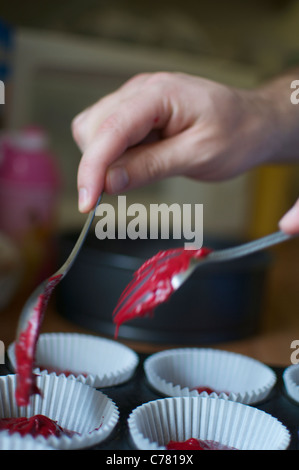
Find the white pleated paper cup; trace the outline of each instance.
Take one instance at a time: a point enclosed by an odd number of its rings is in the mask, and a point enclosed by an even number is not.
[[[89,448],[102,442],[109,437],[118,422],[119,416],[118,408],[112,400],[102,392],[80,382],[66,377],[62,375],[58,376],[54,374],[45,374],[37,377],[37,386],[42,393],[31,396],[30,405],[23,407],[18,407],[15,398],[16,380],[17,376],[14,374],[0,377],[0,418],[21,417],[31,417],[37,415],[43,415],[53,420],[65,430],[71,431],[73,435],[63,434],[59,437],[53,436],[46,437],[40,436],[35,437],[36,441],[57,449],[63,450]]]
[[[116,341],[91,335],[72,333],[46,333],[40,335],[37,345],[36,356],[36,362],[37,368],[33,371],[38,374],[56,372],[58,376],[62,373],[83,383],[98,388],[104,388],[120,384],[130,380],[134,373],[139,361],[138,355],[130,348]],[[13,367],[15,367],[14,342],[8,349],[8,356]]]
[[[298,403],[299,403],[299,364],[293,364],[285,369],[283,373],[283,380],[286,391],[289,397]]]
[[[144,363],[144,369],[148,382],[153,388],[164,396],[211,396],[247,404],[252,404],[263,401],[269,394],[273,388],[277,379],[276,375],[272,369],[259,361],[244,355],[225,351],[207,348],[181,348],[162,351],[149,356]],[[213,394],[206,391],[198,391],[199,387],[213,389]]]
[[[290,441],[290,433],[284,425],[271,415],[251,406],[227,400],[208,397],[170,397],[149,402],[139,406],[130,415],[128,421],[130,436],[135,447],[141,450],[165,450],[170,441],[183,442],[192,438],[207,441],[213,441],[227,447],[239,450],[284,450],[288,448]]]
[[[30,451],[31,450],[41,451],[56,450],[50,446],[45,442],[38,441],[33,437],[28,435],[22,436],[17,433],[11,434],[7,431],[0,431],[0,451],[6,450],[9,451],[22,451],[26,450]]]

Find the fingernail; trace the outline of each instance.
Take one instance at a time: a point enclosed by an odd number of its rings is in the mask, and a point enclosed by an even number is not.
[[[89,201],[89,197],[87,189],[84,187],[80,188],[79,189],[79,210],[80,212],[84,212],[86,209],[88,205]]]
[[[129,179],[128,174],[125,168],[123,167],[114,167],[116,168],[111,168],[108,173],[108,178],[109,182],[110,190],[114,193],[120,192],[122,190],[128,185]]]

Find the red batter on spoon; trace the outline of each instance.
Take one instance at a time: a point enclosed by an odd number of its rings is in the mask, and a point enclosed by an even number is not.
[[[47,306],[50,297],[53,290],[60,280],[62,275],[51,277],[49,280],[44,293],[39,296],[38,301],[31,316],[26,329],[20,333],[15,345],[15,353],[17,380],[16,396],[17,406],[25,406],[29,404],[30,395],[40,393],[40,392],[36,385],[36,377],[32,370],[35,366],[35,356],[37,343],[44,312]]]
[[[173,276],[188,269],[191,258],[201,258],[210,253],[210,250],[203,248],[194,250],[194,249],[175,248],[170,250],[161,251],[144,263],[136,272],[132,280],[122,294],[113,312],[114,322],[116,325],[116,331],[115,336],[117,336],[120,325],[125,322],[134,318],[143,316],[154,311],[157,306],[168,300],[175,290],[171,282]]]

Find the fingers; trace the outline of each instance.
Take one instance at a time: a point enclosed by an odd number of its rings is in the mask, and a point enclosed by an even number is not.
[[[282,218],[279,223],[279,226],[281,230],[287,233],[294,234],[299,234],[299,198],[296,203],[294,205]]]
[[[129,149],[112,165],[108,169],[105,180],[105,191],[108,193],[116,194],[124,190],[134,189],[162,179],[166,177],[181,174],[186,170],[186,164],[183,163],[181,148],[187,149],[188,143],[184,143],[184,135],[180,134],[165,139],[137,146]]]
[[[134,77],[120,88],[80,114],[74,121],[72,126],[74,138],[83,153],[78,170],[79,210],[85,212],[90,211],[95,204],[101,192],[117,193],[123,190],[135,188],[166,177],[179,174],[194,177],[209,178],[225,175],[232,170],[224,171],[228,161],[225,157],[233,146],[232,139],[228,140],[222,136],[230,135],[231,129],[235,129],[236,120],[235,116],[240,114],[235,101],[235,94],[229,89],[209,81],[182,74],[161,73],[145,74]],[[219,114],[218,108],[215,104],[221,98],[223,104],[220,108],[229,110],[233,107],[233,112]],[[152,141],[153,131],[159,131],[160,136]]]
[[[98,102],[87,108],[74,118],[71,126],[74,139],[81,151],[84,152],[97,133],[99,125],[107,119],[114,111],[118,111],[118,108],[122,102],[129,100],[131,96],[137,93],[142,84],[146,81],[148,74],[139,74],[126,82],[116,91],[100,99]]]
[[[144,95],[138,93],[135,97],[124,100],[118,104],[117,111],[111,112],[106,117],[106,106],[104,102],[96,118],[90,118],[91,113],[96,113],[97,109],[90,109],[80,122],[74,125],[73,132],[83,151],[78,171],[79,207],[80,211],[86,212],[92,208],[104,187],[107,168],[121,156],[126,150],[142,141],[152,130],[162,125],[163,126],[169,117],[169,111],[159,96],[149,92],[145,100]],[[129,181],[125,173],[115,169],[113,177],[114,181],[122,179],[124,185]],[[90,122],[93,122],[93,127],[88,128]]]

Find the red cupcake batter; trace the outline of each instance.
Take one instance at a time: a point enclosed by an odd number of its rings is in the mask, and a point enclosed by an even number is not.
[[[229,447],[222,444],[218,442],[211,440],[201,440],[193,438],[188,439],[188,440],[181,442],[174,441],[170,441],[166,446],[167,450],[191,450],[189,451],[198,450],[236,450],[235,448]]]
[[[114,322],[116,325],[116,331],[115,336],[117,336],[120,325],[125,322],[134,318],[143,316],[153,312],[156,307],[162,303],[167,301],[175,290],[172,285],[171,280],[174,275],[186,270],[188,268],[191,258],[202,258],[208,254],[210,250],[203,248],[195,250],[181,248],[171,249],[172,250],[161,251],[144,263],[136,272],[132,280],[122,294],[113,312]]]
[[[87,377],[88,374],[87,373],[79,372],[74,372],[69,370],[65,370],[59,369],[55,367],[38,365],[38,367],[41,371],[45,370],[49,373],[54,373],[57,375],[63,374],[67,377],[71,375],[77,377],[80,375]]]
[[[215,390],[209,387],[195,387],[190,390],[196,390],[199,394],[205,392],[208,394],[211,394],[215,392],[216,393],[220,393],[215,391],[217,390]]]
[[[60,437],[63,435],[67,435],[70,437],[77,433],[64,429],[56,423],[57,422],[43,415],[35,415],[28,418],[24,417],[12,418],[4,418],[0,419],[0,431],[4,430],[8,430],[10,434],[16,433],[17,432],[23,436],[28,434],[34,437],[41,435],[46,438],[53,436]]]
[[[216,390],[210,387],[206,386],[200,386],[190,389],[198,391],[199,394],[203,392],[206,392],[208,394],[215,393],[219,395],[221,393],[226,393],[224,394],[229,395],[229,392],[225,391],[222,391]]]
[[[25,406],[29,404],[30,395],[40,393],[40,392],[36,385],[36,377],[33,373],[33,369],[35,366],[35,356],[37,343],[43,316],[52,292],[61,279],[62,275],[52,277],[49,280],[44,293],[40,295],[36,306],[26,329],[21,332],[15,346],[16,371],[17,375],[16,402],[18,406]]]

